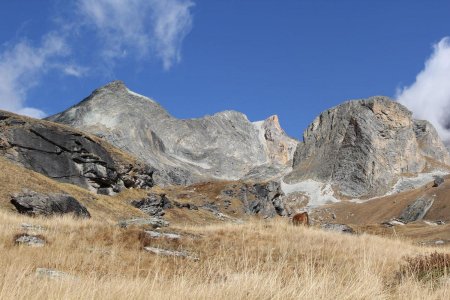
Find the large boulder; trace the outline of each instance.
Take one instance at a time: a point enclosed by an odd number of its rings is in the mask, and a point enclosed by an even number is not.
[[[421,197],[417,199],[403,210],[398,219],[404,223],[407,223],[423,219],[423,218],[434,203],[434,198],[426,197]]]
[[[126,188],[134,187],[139,188],[147,188],[153,186],[153,168],[141,163],[105,142],[73,129],[49,122],[37,120],[16,115],[8,112],[0,111],[0,154],[13,161],[27,168],[45,175],[60,182],[71,183],[101,194],[112,194]]]
[[[438,175],[434,176],[433,187],[438,187],[442,184],[443,184],[445,180],[442,176],[436,176]]]
[[[72,214],[78,217],[85,218],[90,218],[90,214],[87,209],[71,196],[66,194],[42,194],[31,191],[25,191],[22,193],[13,195],[11,201],[19,213],[35,216],[39,215],[46,216],[69,214]]]
[[[385,194],[396,182],[401,174],[416,174],[422,172],[426,166],[429,158],[444,164],[448,163],[448,156],[442,143],[429,123],[412,119],[412,113],[402,105],[385,97],[373,97],[368,99],[349,101],[328,110],[319,115],[305,131],[303,140],[297,148],[294,157],[293,170],[284,180],[289,183],[310,179],[322,182],[331,182],[333,189],[341,195],[349,197],[371,197]]]

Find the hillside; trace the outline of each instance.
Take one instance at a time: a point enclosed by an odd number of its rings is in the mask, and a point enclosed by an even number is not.
[[[180,233],[182,237],[174,241],[167,238],[151,238],[138,228],[122,229],[103,221],[93,220],[80,221],[69,218],[43,219],[31,219],[0,212],[1,252],[0,298],[69,299],[103,298],[116,299],[130,298],[135,299],[172,299],[176,298],[195,299],[259,299],[263,298],[290,299],[307,297],[317,299],[387,299],[443,299],[448,298],[449,281],[437,277],[430,281],[420,279],[419,274],[401,271],[409,268],[406,259],[431,253],[436,249],[414,246],[408,240],[383,238],[368,235],[352,236],[290,226],[285,220],[279,219],[267,221],[256,220],[240,224],[224,224],[200,226],[176,226],[163,231]],[[12,237],[24,231],[23,223],[32,223],[37,233],[48,242],[44,247],[14,246]],[[143,250],[148,246],[188,252],[194,258],[179,258],[158,256]],[[65,273],[48,273],[45,268]]]

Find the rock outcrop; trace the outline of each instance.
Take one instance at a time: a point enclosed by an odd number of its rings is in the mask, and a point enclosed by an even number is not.
[[[321,224],[321,228],[327,231],[333,231],[337,232],[350,234],[354,233],[354,230],[349,226],[345,224],[339,224],[327,223],[323,223],[325,224]]]
[[[49,278],[50,279],[76,279],[76,277],[70,274],[60,271],[52,269],[42,268],[36,268],[35,272],[36,276]]]
[[[405,208],[398,219],[404,223],[409,223],[414,221],[423,219],[423,218],[434,203],[434,199],[433,198],[425,197],[421,197],[417,199],[412,203]]]
[[[105,142],[73,129],[61,125],[20,116],[0,110],[0,154],[13,161],[27,168],[35,171],[61,182],[71,183],[101,194],[111,194],[130,187],[143,188],[154,186],[152,176],[154,169],[136,161],[135,159],[115,148]]]
[[[158,217],[151,217],[149,218],[137,218],[121,220],[118,222],[118,226],[122,228],[126,228],[129,226],[152,226],[153,228],[168,227],[170,223]]]
[[[450,165],[450,156],[447,149],[441,140],[436,130],[431,123],[425,120],[414,120],[413,126],[415,134],[421,153],[425,156],[433,159],[445,164]]]
[[[149,193],[146,197],[140,200],[136,200],[131,202],[131,206],[132,205],[137,208],[151,216],[156,217],[161,217],[165,214],[164,210],[172,207],[172,205],[168,198],[163,194]]]
[[[184,258],[191,259],[195,261],[197,261],[200,259],[197,257],[192,255],[185,251],[181,251],[171,250],[153,247],[147,246],[148,247],[144,247],[144,250],[148,252],[150,252],[157,255],[167,256],[171,256]]]
[[[412,120],[412,114],[404,106],[385,97],[373,97],[365,100],[357,100],[346,102],[320,114],[307,129],[304,134],[303,141],[298,146],[294,155],[293,172],[286,176],[285,181],[292,183],[307,179],[312,179],[323,182],[330,182],[334,190],[342,195],[350,197],[369,197],[385,194],[395,183],[401,174],[415,174],[423,171],[427,164],[427,157],[445,165],[449,158],[441,141],[430,124],[426,122]]]
[[[19,213],[35,216],[39,215],[44,216],[58,215],[69,214],[69,213],[82,218],[90,218],[90,212],[74,198],[65,194],[41,194],[31,191],[25,191],[25,192],[18,194],[12,196],[11,202]]]
[[[297,142],[286,135],[279,125],[276,116],[262,122],[251,123],[244,114],[233,111],[226,111],[196,119],[177,119],[172,116],[153,100],[132,92],[121,81],[115,81],[95,91],[82,102],[63,112],[48,118],[48,120],[66,124],[96,135],[105,139],[115,146],[131,154],[159,170],[153,175],[157,184],[186,184],[211,179],[270,178],[279,176],[286,169],[290,167]]]
[[[441,176],[434,176],[433,187],[439,187],[443,182],[444,184],[445,179]]]
[[[32,247],[43,247],[46,243],[45,239],[41,236],[36,235],[24,234],[18,234],[14,239],[15,244],[18,245],[24,245]]]
[[[278,181],[269,181],[269,182],[255,183],[244,183],[236,185],[236,189],[227,189],[222,191],[222,196],[225,201],[227,197],[239,199],[242,203],[244,212],[251,215],[259,215],[265,217],[273,217],[277,215],[284,216],[290,215],[286,209],[284,200],[283,199],[284,194]]]

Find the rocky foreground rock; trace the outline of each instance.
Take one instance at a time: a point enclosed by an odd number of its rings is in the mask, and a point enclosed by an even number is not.
[[[450,163],[450,156],[431,124],[425,121],[417,121],[412,118],[412,113],[399,103],[392,101],[386,97],[373,97],[368,99],[349,101],[328,110],[319,115],[309,126],[304,134],[303,141],[298,146],[294,155],[293,172],[285,178],[287,182],[297,182],[308,178],[323,182],[331,182],[334,190],[339,194],[349,197],[367,197],[385,194],[395,183],[400,175],[405,174],[410,175],[420,173],[436,164],[445,165]]]
[[[48,216],[55,215],[72,214],[78,217],[86,218],[90,218],[90,212],[74,198],[72,196],[64,194],[43,194],[30,191],[25,191],[23,192],[12,196],[11,202],[19,213],[26,214],[32,216]]]
[[[417,199],[403,210],[398,219],[404,223],[408,223],[423,219],[426,214],[433,204],[434,203],[434,199],[429,197],[421,197]]]
[[[60,182],[71,183],[101,194],[111,194],[126,188],[145,188],[153,186],[152,176],[154,169],[137,162],[134,158],[130,157],[104,142],[79,131],[61,125],[20,116],[0,110],[0,155],[27,168],[45,175]]]
[[[154,177],[158,184],[187,184],[212,179],[240,179],[248,177],[260,179],[265,179],[280,176],[291,164],[297,141],[288,137],[281,128],[275,115],[264,121],[251,123],[244,114],[234,111],[226,111],[196,119],[178,119],[172,116],[155,101],[130,91],[121,81],[115,81],[95,91],[82,102],[63,112],[48,118],[48,120],[66,124],[96,135],[105,139],[115,146],[131,154],[158,169]]]

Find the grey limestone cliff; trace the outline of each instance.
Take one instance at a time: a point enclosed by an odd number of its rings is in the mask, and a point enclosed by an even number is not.
[[[96,135],[105,139],[115,146],[146,162],[159,170],[154,177],[157,183],[186,184],[211,178],[235,180],[248,177],[255,178],[267,178],[279,176],[282,172],[290,167],[297,142],[286,135],[279,125],[276,116],[259,123],[251,123],[244,114],[233,111],[226,111],[196,119],[178,119],[172,116],[153,100],[130,91],[121,81],[116,81],[96,90],[82,102],[59,114],[49,117],[48,120],[63,123]]]
[[[450,156],[448,150],[442,142],[436,130],[431,123],[425,120],[414,120],[413,127],[419,147],[421,151],[422,155],[426,156],[439,162],[444,163],[450,166]]]
[[[367,197],[381,195],[389,190],[401,174],[413,174],[421,172],[426,168],[429,159],[445,164],[449,164],[449,154],[429,122],[412,120],[412,113],[399,103],[392,101],[386,97],[373,97],[368,99],[349,101],[328,110],[319,115],[305,131],[303,141],[298,146],[294,155],[293,172],[284,178],[288,182],[294,182],[309,178],[324,182],[331,182],[335,191],[342,195],[350,197]]]

